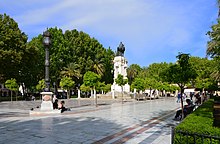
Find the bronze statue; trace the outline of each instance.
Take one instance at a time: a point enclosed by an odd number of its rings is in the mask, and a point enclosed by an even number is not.
[[[120,42],[119,47],[117,49],[116,56],[124,56],[125,47],[124,46],[122,43],[123,42]]]

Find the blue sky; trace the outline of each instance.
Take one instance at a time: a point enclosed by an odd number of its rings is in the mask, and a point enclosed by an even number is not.
[[[0,12],[1,14],[5,13],[14,19],[18,24],[20,29],[28,35],[30,39],[43,33],[47,27],[56,27],[66,30],[76,29],[84,32],[95,38],[106,48],[110,47],[114,52],[121,41],[125,46],[125,56],[128,61],[128,65],[134,64],[138,64],[143,67],[153,63],[166,62],[175,62],[178,52],[188,53],[192,56],[206,57],[205,56],[207,42],[209,39],[206,34],[210,29],[211,26],[216,23],[218,10],[217,9],[217,0],[18,0],[0,0]]]

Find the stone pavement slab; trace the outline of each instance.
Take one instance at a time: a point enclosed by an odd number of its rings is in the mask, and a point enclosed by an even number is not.
[[[32,144],[45,143],[54,144],[58,143],[69,144],[77,144],[106,143],[104,144],[120,143],[135,144],[133,143],[154,144],[168,144],[171,140],[171,127],[179,123],[172,120],[174,116],[176,109],[181,106],[176,102],[174,98],[163,98],[160,99],[136,102],[136,101],[123,103],[119,102],[109,102],[109,104],[101,105],[97,107],[91,105],[82,107],[78,106],[72,104],[71,111],[62,113],[61,115],[47,116],[37,116],[33,117],[28,115],[18,115],[24,113],[24,110],[20,109],[20,113],[16,115],[4,116],[6,115],[0,115],[0,143],[5,144],[13,144],[17,143]],[[0,109],[0,114],[4,112],[4,109]],[[9,112],[10,109],[6,109],[4,113]]]

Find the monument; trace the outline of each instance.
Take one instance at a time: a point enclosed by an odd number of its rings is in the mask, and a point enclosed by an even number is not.
[[[125,78],[123,79],[127,79],[127,64],[128,62],[124,56],[125,47],[124,46],[122,43],[123,42],[120,42],[119,47],[117,49],[116,55],[113,61],[114,65],[114,81],[111,87],[112,98],[114,99],[115,97],[115,92],[120,92],[121,94],[122,90],[120,85],[116,84],[115,80],[118,76],[118,74],[120,74]],[[123,87],[123,91],[129,93],[130,91],[130,86],[127,84],[126,83]]]

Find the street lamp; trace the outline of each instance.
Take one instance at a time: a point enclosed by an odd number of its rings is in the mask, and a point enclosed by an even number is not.
[[[51,36],[48,30],[44,32],[43,33],[43,43],[45,47],[45,55],[46,53],[45,58],[45,80],[46,86],[45,91],[48,92],[50,91],[50,86],[49,71],[49,64],[50,66],[49,59],[49,49],[51,42]]]

